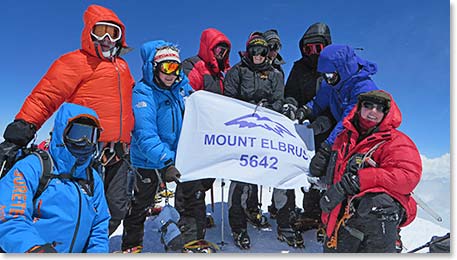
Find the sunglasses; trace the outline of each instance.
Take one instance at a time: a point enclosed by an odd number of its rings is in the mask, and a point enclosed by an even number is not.
[[[97,144],[99,136],[100,136],[100,132],[99,128],[95,126],[77,123],[71,123],[71,124],[67,129],[64,136],[65,136],[66,141],[67,141],[75,145],[80,147],[88,145],[93,145]]]
[[[228,47],[218,46],[214,48],[214,52],[215,56],[217,56],[221,58],[225,57],[228,52],[229,48]]]
[[[307,45],[306,43],[304,49],[305,47],[304,53],[309,56],[315,54],[320,54],[320,53],[324,48],[324,44],[322,43],[308,43]]]
[[[281,50],[281,44],[279,42],[276,42],[272,43],[268,45],[271,52],[272,51],[279,52],[280,48]]]
[[[114,42],[118,41],[121,38],[122,34],[121,28],[117,25],[112,23],[104,22],[99,22],[95,24],[95,25],[92,29],[91,34],[94,38],[100,41],[104,39],[107,35],[111,41]]]
[[[324,73],[323,76],[324,79],[327,83],[328,84],[332,86],[336,85],[339,81],[339,74],[336,72],[332,72],[334,73]]]
[[[268,48],[264,46],[254,46],[250,48],[249,47],[248,52],[251,57],[259,55],[265,57],[267,56],[268,52]]]
[[[369,110],[372,110],[374,108],[379,112],[380,112],[384,113],[386,108],[385,105],[377,103],[375,103],[368,101],[363,101],[362,104],[363,107]]]
[[[169,75],[173,74],[177,76],[178,76],[180,72],[181,64],[175,61],[163,61],[158,64],[159,71],[165,74]]]

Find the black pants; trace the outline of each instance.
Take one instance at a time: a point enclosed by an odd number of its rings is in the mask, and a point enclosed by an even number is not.
[[[231,181],[228,198],[229,208],[228,216],[231,229],[235,232],[240,232],[241,229],[247,229],[247,218],[245,210],[250,209],[257,209],[259,204],[258,199],[258,187],[256,184],[252,184],[241,182],[235,181]]]
[[[216,179],[203,179],[189,182],[178,183],[176,187],[175,198],[175,207],[180,214],[180,219],[178,225],[182,233],[183,242],[185,243],[199,239],[204,239],[206,231],[206,204],[205,199],[206,191],[210,189]]]
[[[395,244],[397,237],[397,229],[403,218],[404,211],[400,204],[387,194],[383,193],[369,193],[359,199],[354,204],[356,211],[354,215],[346,221],[346,227],[341,225],[338,231],[337,249],[331,249],[326,246],[327,240],[324,244],[324,253],[396,253]]]
[[[158,171],[150,169],[137,169],[138,173],[136,177],[136,188],[134,194],[134,198],[131,204],[131,207],[123,223],[124,229],[122,239],[122,251],[143,244],[144,230],[144,225],[147,215],[147,208],[153,205],[155,196],[158,190],[159,184]]]
[[[109,236],[117,229],[121,222],[125,217],[127,213],[130,203],[130,199],[129,192],[127,188],[128,170],[129,172],[128,165],[124,160],[119,160],[119,161],[110,165],[106,166],[105,171],[104,186],[105,194],[111,217],[109,224]]]
[[[272,198],[272,205],[278,210],[276,219],[278,227],[285,228],[290,227],[292,223],[291,222],[291,212],[295,210],[295,189],[278,189],[274,188]]]

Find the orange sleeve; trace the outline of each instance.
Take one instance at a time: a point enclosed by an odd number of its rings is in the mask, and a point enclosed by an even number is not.
[[[35,125],[39,129],[42,125],[59,107],[66,100],[71,96],[81,81],[81,73],[78,73],[77,68],[82,66],[77,57],[76,58],[76,53],[72,53],[63,56],[56,60],[31,93],[26,99],[21,109],[14,119],[22,119]]]

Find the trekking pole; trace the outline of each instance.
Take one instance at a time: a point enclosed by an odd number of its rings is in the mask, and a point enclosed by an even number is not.
[[[0,178],[3,177],[3,173],[7,160],[4,160],[1,167],[0,172]]]
[[[430,241],[423,245],[419,247],[407,252],[408,253],[413,253],[418,251],[424,248],[429,247],[432,245],[436,243],[438,243],[445,240],[450,238],[450,233],[447,233],[445,236],[434,241]]]
[[[262,211],[262,199],[263,189],[263,185],[260,185],[260,196],[259,194],[260,200],[259,205],[261,213]]]
[[[212,185],[210,190],[211,202],[211,210],[213,214],[214,212],[214,190]]]
[[[417,195],[413,192],[411,192],[411,196],[415,199],[418,205],[439,222],[441,222],[443,221],[441,217],[432,209]]]
[[[222,247],[225,245],[224,238],[224,188],[225,184],[224,179],[221,179],[221,241],[219,244],[222,251]]]

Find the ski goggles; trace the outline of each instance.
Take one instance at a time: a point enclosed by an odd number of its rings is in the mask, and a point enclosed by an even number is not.
[[[92,29],[91,34],[94,38],[100,41],[104,39],[107,35],[111,41],[115,42],[122,38],[120,37],[122,36],[122,32],[121,28],[117,25],[113,23],[105,22],[97,22]]]
[[[227,47],[221,46],[217,46],[214,48],[214,52],[215,56],[222,58],[225,57],[228,52],[229,48]]]
[[[309,56],[315,54],[320,54],[320,53],[324,48],[324,44],[322,43],[306,43],[304,49],[305,47],[304,53]]]
[[[364,101],[361,103],[363,107],[369,110],[375,109],[379,112],[385,113],[386,107],[384,104],[376,103],[368,101]]]
[[[64,136],[66,141],[78,146],[94,145],[98,143],[98,139],[100,135],[100,131],[98,127],[90,125],[78,123],[71,123],[67,128],[67,129]]]
[[[278,42],[275,42],[268,44],[270,51],[272,51],[279,52],[281,48],[281,44]]]
[[[263,46],[253,46],[248,49],[248,52],[251,57],[259,55],[265,57],[267,56],[268,52],[269,51],[267,47]]]
[[[158,64],[159,71],[165,74],[169,75],[173,74],[178,76],[180,71],[181,65],[181,64],[175,61],[163,61]]]
[[[328,84],[333,86],[337,84],[339,80],[339,74],[336,72],[332,72],[334,73],[323,73],[323,77],[324,79],[327,83]]]

